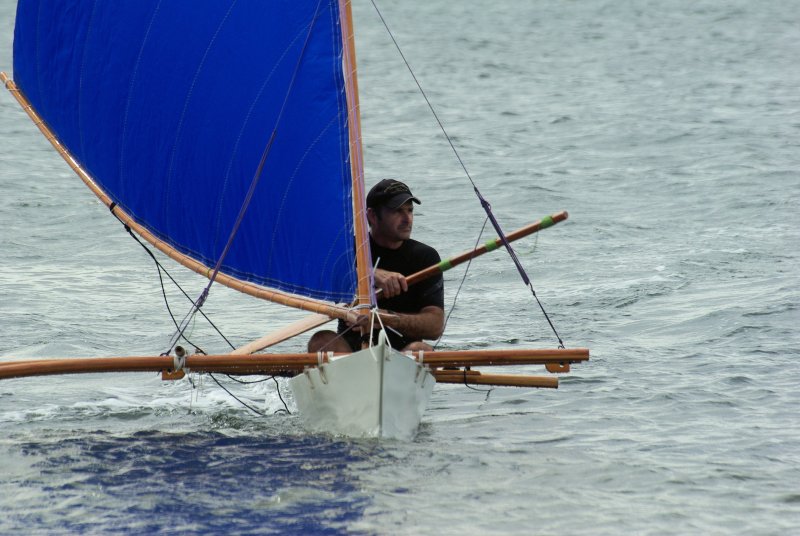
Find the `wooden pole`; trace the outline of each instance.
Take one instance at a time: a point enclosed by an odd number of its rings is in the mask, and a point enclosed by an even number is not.
[[[74,358],[10,361],[0,362],[0,379],[45,375],[117,372],[173,371],[175,367],[172,356],[134,356],[128,357],[94,358]],[[422,362],[431,367],[490,366],[523,365],[578,362],[587,360],[589,355],[588,349],[510,349],[506,350],[488,350],[424,352]],[[296,353],[292,354],[258,354],[246,356],[218,355],[193,355],[186,358],[184,368],[198,372],[215,372],[242,375],[256,374],[267,375],[286,373],[300,373],[306,367],[319,365],[319,356],[314,353]],[[411,352],[413,358],[420,360],[419,352]],[[451,371],[440,371],[446,376]]]
[[[475,350],[431,351],[423,353],[423,362],[432,366],[475,366],[479,365],[488,366],[521,364],[519,365],[557,363],[565,362],[574,363],[589,360],[589,348],[577,348],[561,349],[510,349]],[[419,359],[419,352],[412,352],[413,357]]]
[[[318,327],[331,321],[333,319],[326,315],[318,314],[314,314],[297,321],[256,340],[240,347],[231,352],[231,355],[246,355],[251,354],[284,341]]]
[[[472,384],[502,386],[538,388],[558,388],[559,382],[557,377],[545,377],[539,376],[517,375],[485,374],[475,371],[445,371],[437,370],[433,373],[437,383],[464,384]]]
[[[33,361],[0,364],[0,379],[4,379],[63,374],[83,374],[117,372],[161,372],[174,373],[172,358],[164,356],[154,357],[62,359]],[[262,365],[246,362],[232,366],[227,356],[202,356],[209,359],[194,359],[187,363],[187,369],[195,372],[243,375],[265,375],[294,376],[301,373],[304,368],[318,364],[316,358],[312,360],[299,359],[295,362],[278,365]],[[523,375],[483,374],[474,370],[434,370],[432,373],[438,383],[487,385],[538,388],[558,388],[558,378]]]
[[[358,282],[356,300],[358,305],[370,305],[373,297],[372,266],[366,211],[366,199],[360,113],[354,28],[350,0],[345,0],[339,3],[339,15],[342,32],[343,59],[342,66],[344,73],[347,107],[350,160],[355,243],[356,247],[356,265]]]
[[[413,284],[450,269],[469,260],[499,248],[504,244],[499,236],[498,238],[488,241],[474,250],[467,251],[443,261],[436,265],[429,267],[406,278],[406,280],[409,285]],[[512,232],[506,235],[507,240],[511,242],[540,231],[567,219],[569,215],[565,210],[540,219],[536,222],[523,227]]]

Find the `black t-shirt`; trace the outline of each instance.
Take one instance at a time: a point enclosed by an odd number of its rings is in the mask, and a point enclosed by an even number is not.
[[[440,256],[434,248],[412,239],[405,240],[399,248],[393,250],[376,244],[370,236],[370,244],[373,263],[377,262],[377,268],[408,276],[440,262]],[[408,291],[388,299],[381,299],[378,293],[378,307],[391,312],[408,313],[418,313],[422,308],[433,305],[444,309],[444,297],[443,278],[442,273],[410,286]],[[386,329],[392,348],[401,349],[416,339],[399,336],[390,329]],[[360,334],[355,330],[350,330],[344,337],[355,351],[360,349]],[[339,333],[347,329],[343,321],[339,321]]]

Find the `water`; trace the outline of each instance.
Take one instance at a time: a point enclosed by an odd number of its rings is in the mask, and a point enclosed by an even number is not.
[[[234,394],[268,412],[264,418],[250,413],[208,379],[163,384],[155,375],[53,377],[0,382],[0,533],[92,533],[637,534],[786,534],[800,532],[800,434],[798,412],[800,197],[800,5],[795,2],[521,2],[478,0],[466,3],[441,1],[384,3],[383,11],[478,185],[508,230],[566,208],[571,219],[519,244],[518,252],[566,345],[591,347],[593,359],[562,378],[559,391],[496,389],[489,395],[456,386],[438,386],[414,442],[361,441],[306,434],[281,408],[274,384],[237,385],[221,379]],[[172,333],[152,262],[68,169],[6,93],[0,103],[0,357],[136,355],[160,352]],[[414,235],[449,255],[472,247],[483,222],[479,204],[369,5],[357,2],[356,17],[368,182],[400,175],[422,199]],[[472,264],[442,344],[447,347],[554,346],[555,338],[505,255],[494,254]],[[216,287],[205,309],[230,339],[242,344],[301,316]],[[14,1],[0,1],[0,68],[10,72]],[[175,266],[171,271],[193,296],[203,281]],[[215,351],[226,346],[200,323],[193,333]],[[465,271],[456,269],[446,279],[449,304]],[[169,289],[170,302],[184,312],[177,290]],[[284,343],[281,349],[299,350],[299,341]]]

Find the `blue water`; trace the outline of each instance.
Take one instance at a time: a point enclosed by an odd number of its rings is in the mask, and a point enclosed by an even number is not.
[[[0,533],[477,534],[800,534],[800,368],[800,215],[800,3],[723,0],[702,2],[415,1],[380,6],[472,175],[507,230],[560,210],[570,211],[570,220],[519,243],[516,249],[565,344],[592,348],[592,361],[572,368],[557,391],[498,388],[489,393],[438,385],[414,442],[349,440],[305,433],[294,415],[285,416],[273,382],[242,386],[220,378],[227,388],[268,415],[253,415],[207,377],[167,384],[152,374],[35,378],[0,381]],[[0,358],[136,355],[161,353],[172,332],[153,262],[66,167],[7,93],[0,95]],[[367,183],[389,175],[404,178],[423,202],[417,213],[414,235],[448,255],[473,247],[484,220],[471,188],[369,4],[355,2]],[[472,263],[441,344],[446,348],[551,347],[558,342],[506,256],[497,252]],[[301,316],[215,286],[205,310],[231,340],[243,344]],[[0,1],[0,69],[10,72],[14,1]],[[191,333],[211,351],[225,351],[225,343],[199,321]],[[171,273],[196,297],[204,282],[177,266]],[[464,274],[462,267],[446,277],[448,311]],[[187,302],[168,286],[171,305],[183,314]],[[305,341],[292,341],[279,348],[298,351]]]

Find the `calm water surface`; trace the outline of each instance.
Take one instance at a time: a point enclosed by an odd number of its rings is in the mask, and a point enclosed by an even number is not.
[[[800,334],[800,216],[800,3],[739,1],[539,2],[430,0],[383,4],[384,13],[473,176],[507,230],[565,208],[571,220],[517,245],[539,296],[568,346],[590,346],[593,359],[563,378],[557,392],[498,388],[488,394],[455,386],[437,386],[417,439],[411,443],[364,441],[309,435],[282,408],[274,383],[224,386],[268,415],[253,415],[207,377],[167,384],[150,374],[21,379],[0,382],[0,534],[120,533],[607,534],[800,534]],[[0,358],[153,354],[162,351],[172,332],[152,261],[65,166],[8,94],[0,95]],[[414,235],[449,255],[472,247],[484,221],[472,190],[369,5],[355,2],[368,184],[384,176],[404,177],[422,200]],[[554,346],[555,338],[505,255],[495,254],[472,263],[450,320],[442,347]],[[215,287],[205,310],[231,340],[241,344],[303,316]],[[0,69],[10,72],[14,1],[0,0]],[[199,321],[191,333],[213,351],[224,351],[225,343]],[[171,273],[195,297],[204,282],[175,266]],[[456,269],[447,277],[448,311],[465,271]],[[177,311],[187,310],[177,289],[167,289]],[[281,345],[281,349],[299,350],[303,340]]]

